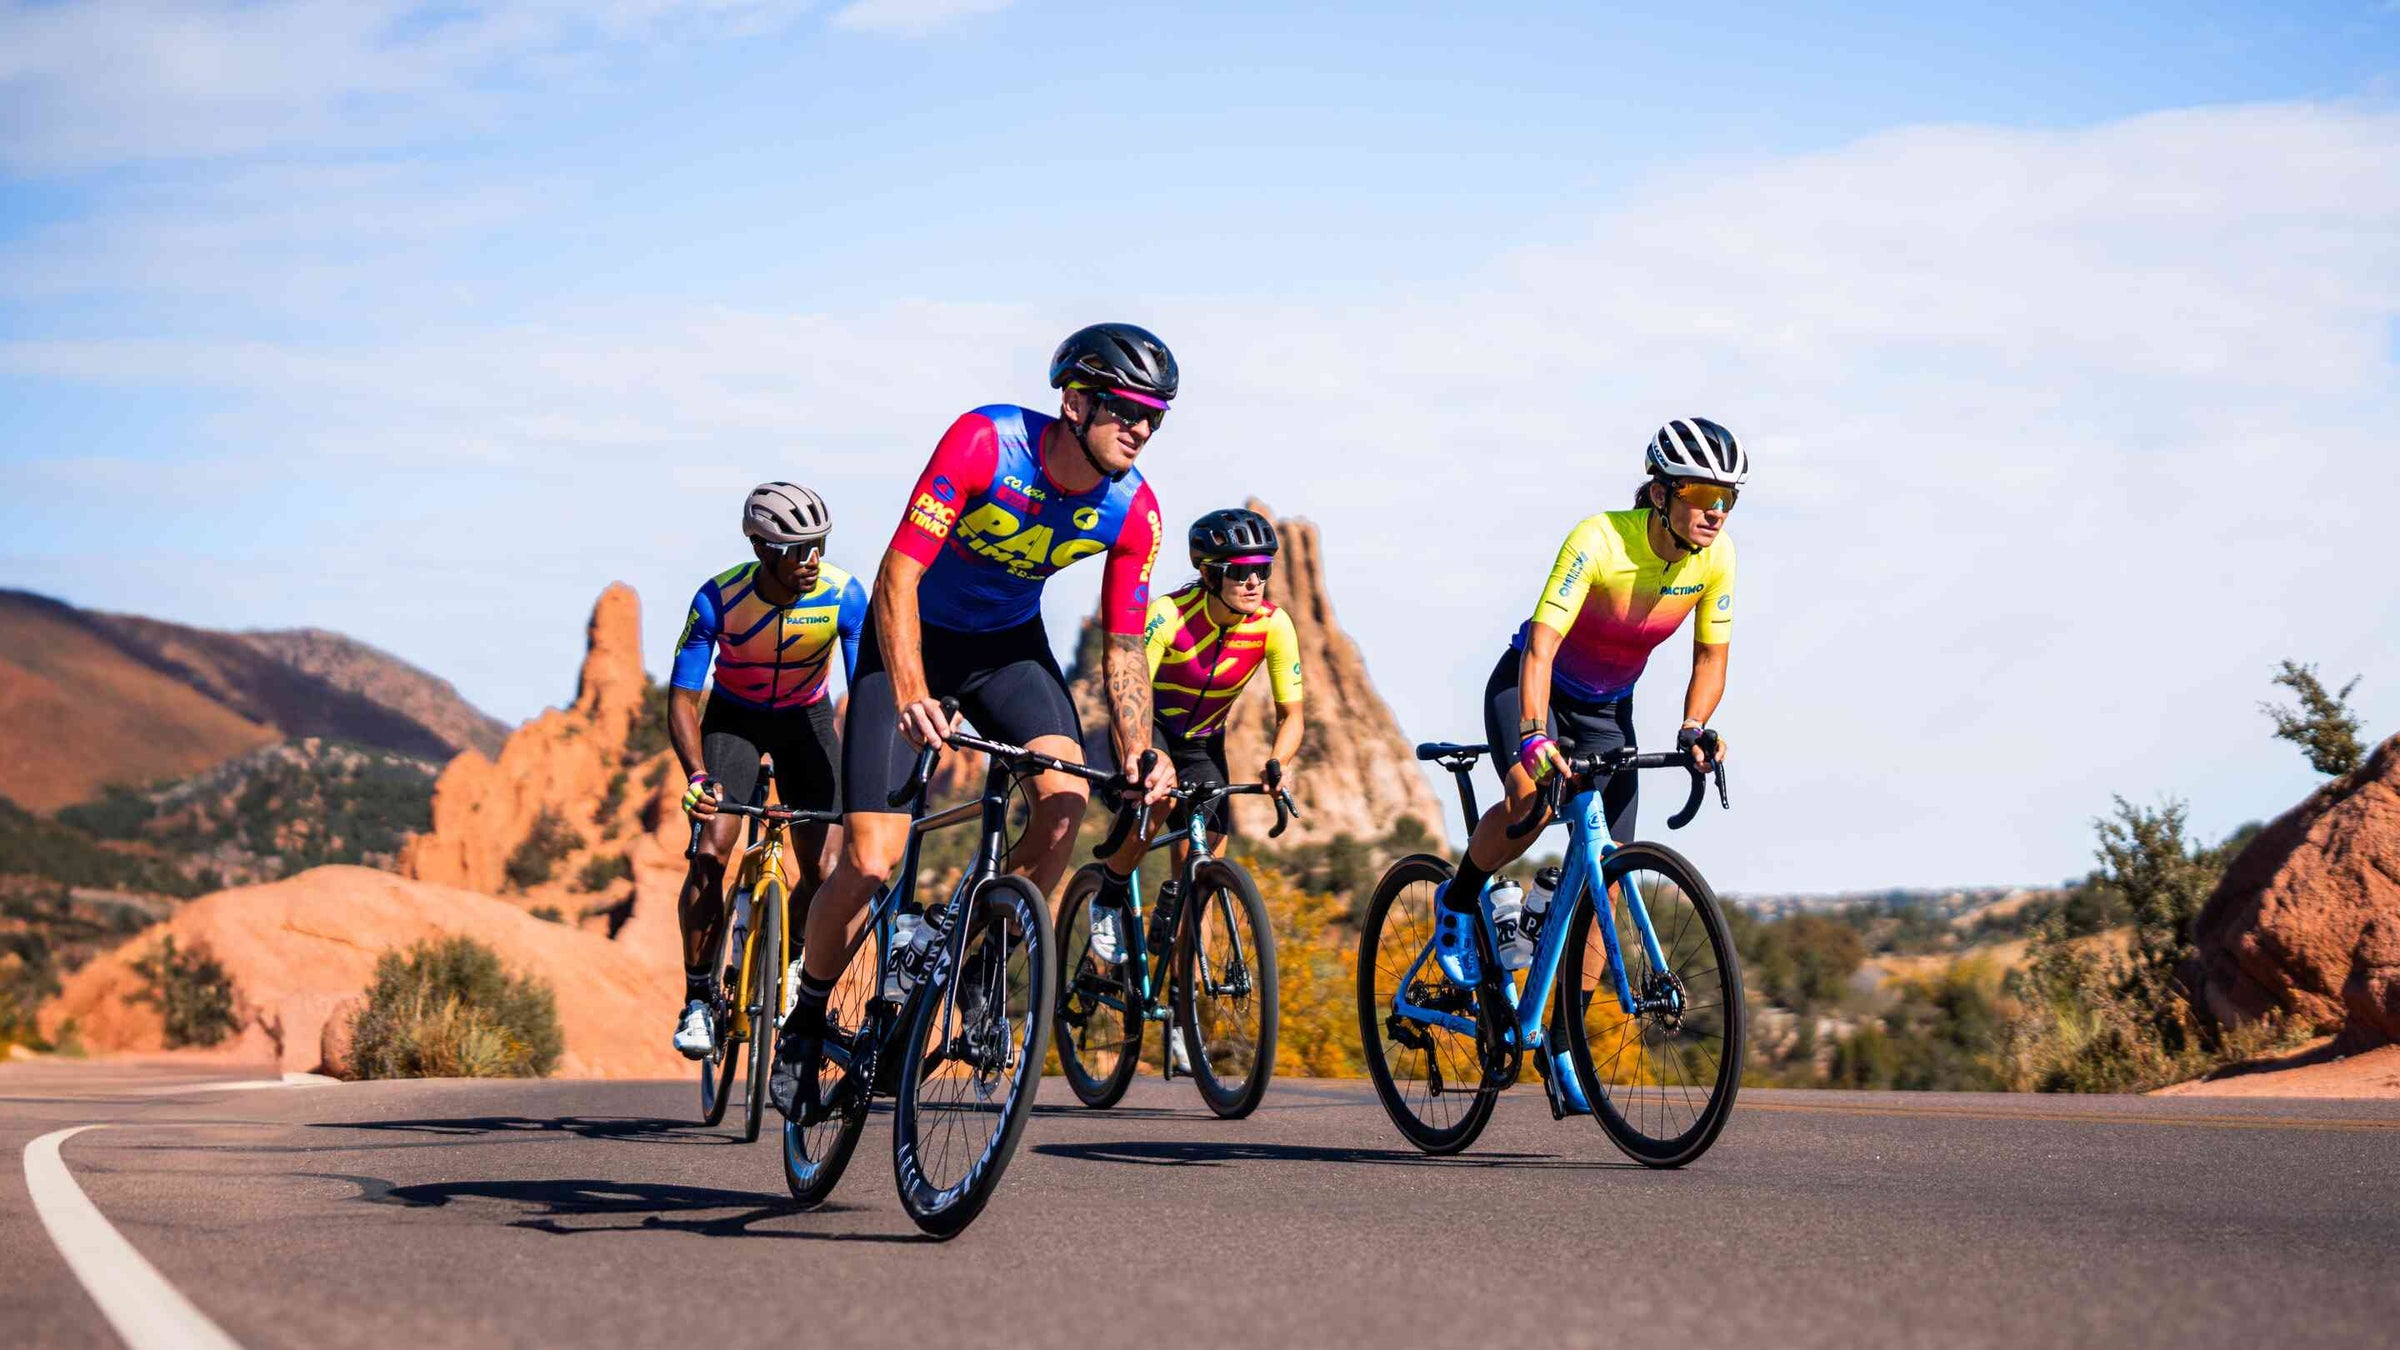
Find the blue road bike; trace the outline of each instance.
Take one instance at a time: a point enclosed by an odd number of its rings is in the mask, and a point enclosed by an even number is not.
[[[1495,958],[1499,946],[1486,892],[1478,908],[1482,983],[1471,990],[1449,982],[1433,957],[1436,893],[1454,871],[1447,860],[1423,853],[1398,860],[1378,883],[1363,923],[1357,971],[1362,1041],[1378,1095],[1402,1135],[1429,1154],[1453,1154],[1473,1144],[1530,1052],[1556,1119],[1576,1111],[1557,1068],[1573,1072],[1583,1100],[1619,1149],[1649,1167],[1678,1167],[1700,1156],[1719,1135],[1734,1104],[1743,1057],[1743,1003],[1739,966],[1729,927],[1707,882],[1686,858],[1659,843],[1611,841],[1599,790],[1614,773],[1678,767],[1691,773],[1690,797],[1668,824],[1679,829],[1697,813],[1709,780],[1684,754],[1619,751],[1572,759],[1570,774],[1551,776],[1534,811],[1509,827],[1515,839],[1563,817],[1571,833],[1555,897],[1541,925],[1522,988]],[[1441,763],[1456,779],[1469,830],[1478,819],[1469,771],[1488,747],[1437,743],[1417,746],[1418,759]],[[1721,763],[1715,771],[1720,800],[1727,803]]]

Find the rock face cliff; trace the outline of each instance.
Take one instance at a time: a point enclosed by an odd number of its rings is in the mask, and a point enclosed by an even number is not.
[[[2357,771],[2326,784],[2300,804],[2271,823],[2236,857],[2195,923],[2196,983],[2207,1010],[2221,1022],[2244,1022],[2277,1010],[2321,1032],[2339,1032],[2360,1043],[2400,1041],[2400,736],[2384,742]]]
[[[1412,745],[1375,689],[1363,658],[1334,615],[1317,526],[1303,519],[1277,519],[1265,503],[1252,498],[1247,507],[1276,521],[1282,549],[1268,587],[1270,600],[1290,612],[1300,643],[1305,685],[1306,730],[1292,793],[1302,815],[1277,843],[1284,846],[1325,841],[1343,833],[1364,841],[1382,838],[1401,817],[1414,817],[1439,838],[1443,811],[1415,762]],[[1236,702],[1226,730],[1229,765],[1238,782],[1253,778],[1272,744],[1274,711],[1267,679],[1255,677]],[[1088,623],[1071,682],[1088,741],[1105,742],[1108,724],[1097,636]],[[1236,829],[1244,838],[1264,840],[1275,819],[1272,805],[1261,797],[1240,797],[1233,801]],[[1187,573],[1170,541],[1153,582],[1159,588],[1177,585]]]

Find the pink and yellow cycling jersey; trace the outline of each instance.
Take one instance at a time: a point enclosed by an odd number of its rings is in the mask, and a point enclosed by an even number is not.
[[[1235,699],[1262,666],[1268,671],[1273,700],[1280,704],[1301,701],[1303,694],[1298,639],[1289,615],[1272,603],[1222,629],[1211,620],[1200,585],[1195,582],[1152,601],[1144,630],[1156,721],[1186,738],[1220,734]]]
[[[1647,538],[1651,510],[1639,508],[1589,516],[1572,530],[1559,551],[1530,620],[1517,633],[1513,644],[1522,651],[1532,623],[1539,623],[1564,636],[1553,665],[1553,686],[1587,702],[1613,702],[1631,693],[1653,649],[1695,612],[1695,641],[1709,646],[1729,642],[1736,566],[1730,535],[1721,532],[1709,547],[1668,564],[1657,555]]]
[[[738,565],[704,583],[696,593],[672,663],[671,686],[695,691],[704,688],[713,658],[716,695],[753,708],[781,711],[813,704],[826,696],[830,659],[836,643],[842,648],[846,673],[854,667],[867,598],[851,574],[829,563],[821,563],[815,588],[784,606],[769,605],[756,591],[757,562]]]

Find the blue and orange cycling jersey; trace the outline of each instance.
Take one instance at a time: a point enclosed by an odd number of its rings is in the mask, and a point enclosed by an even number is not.
[[[1687,615],[1695,615],[1694,640],[1708,646],[1729,642],[1736,566],[1731,536],[1721,532],[1709,547],[1668,564],[1648,542],[1649,509],[1639,508],[1590,516],[1574,527],[1559,551],[1530,619],[1518,630],[1513,644],[1522,651],[1533,622],[1559,632],[1563,638],[1553,664],[1553,686],[1581,699],[1599,703],[1613,702],[1631,693],[1653,649],[1680,626]]]
[[[838,640],[847,673],[854,668],[867,600],[862,586],[843,569],[821,562],[815,587],[786,606],[770,605],[755,587],[760,564],[752,562],[733,567],[704,583],[696,593],[674,656],[671,686],[695,691],[704,688],[713,657],[717,696],[757,709],[781,710],[808,706],[826,697],[831,653]]]
[[[1043,433],[1054,419],[1020,406],[995,404],[964,414],[945,433],[917,484],[890,547],[928,567],[917,589],[922,622],[953,631],[989,633],[1038,618],[1043,584],[1052,573],[1086,557],[1106,552],[1100,615],[1109,634],[1136,634],[1142,630],[1160,529],[1157,501],[1137,471],[1072,494],[1051,481],[1040,461]]]
[[[1298,640],[1290,615],[1273,603],[1220,629],[1209,614],[1204,593],[1197,581],[1153,601],[1145,630],[1145,644],[1152,683],[1154,715],[1158,723],[1187,738],[1221,733],[1235,699],[1262,666],[1269,672],[1272,698],[1277,704],[1297,703],[1304,697]]]

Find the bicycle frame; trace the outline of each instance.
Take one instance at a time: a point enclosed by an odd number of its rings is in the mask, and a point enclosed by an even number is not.
[[[1630,987],[1612,905],[1598,900],[1612,893],[1604,878],[1605,863],[1619,847],[1609,835],[1600,792],[1588,789],[1572,797],[1563,813],[1570,830],[1569,848],[1561,868],[1562,884],[1543,927],[1522,993],[1517,992],[1514,981],[1504,981],[1516,1014],[1511,1030],[1516,1045],[1536,1049],[1546,1043],[1542,1025],[1550,1002],[1576,906],[1591,896],[1606,958],[1608,987],[1628,1017],[1648,1010]],[[1404,976],[1392,1010],[1399,1016],[1471,1037],[1478,1033],[1475,1019],[1418,1005],[1408,997],[1421,970],[1434,954],[1430,938]],[[1627,887],[1618,895],[1633,918],[1645,954],[1654,970],[1667,966],[1639,891]],[[1476,910],[1490,949],[1497,952],[1498,943],[1488,903],[1489,880]]]
[[[1164,950],[1152,954],[1148,945],[1141,871],[1138,863],[1128,883],[1129,959],[1136,975],[1136,994],[1144,1021],[1165,1023],[1170,1012],[1161,999],[1169,971],[1175,939],[1190,915],[1181,912],[1163,935]],[[1209,832],[1204,815],[1211,803],[1195,803],[1188,824],[1150,840],[1147,851],[1182,843],[1190,845],[1179,876],[1187,899],[1193,892],[1199,867],[1216,856],[1216,842]],[[1246,963],[1246,955],[1239,950],[1240,934],[1228,916],[1228,930],[1236,947],[1236,958]],[[1113,1000],[1101,995],[1102,1006],[1113,1006]]]

